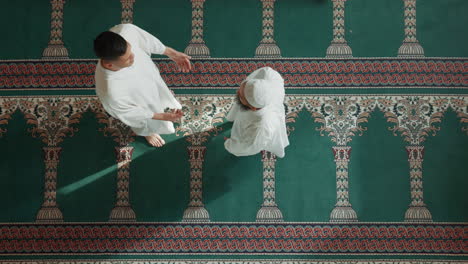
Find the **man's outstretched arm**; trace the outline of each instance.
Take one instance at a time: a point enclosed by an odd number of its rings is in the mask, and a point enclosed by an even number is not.
[[[191,65],[190,61],[191,57],[184,53],[177,51],[172,48],[166,46],[166,48],[163,54],[167,56],[176,63],[180,70],[185,73],[189,72],[191,69]]]

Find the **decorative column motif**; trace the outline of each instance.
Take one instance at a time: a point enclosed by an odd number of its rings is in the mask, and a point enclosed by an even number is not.
[[[462,131],[466,133],[468,136],[468,97],[462,97],[464,96],[460,97],[457,97],[451,98],[450,103],[450,107],[457,113],[457,117],[460,118],[460,122],[462,123]]]
[[[134,148],[131,146],[126,146],[122,147],[120,146],[115,148],[116,153],[117,157],[117,165],[118,169],[117,174],[117,180],[116,201],[115,206],[112,210],[110,214],[110,221],[129,222],[136,221],[136,216],[130,204],[129,192],[130,174],[130,164],[132,160],[132,156]]]
[[[263,202],[261,207],[257,213],[256,222],[284,222],[281,210],[277,206],[275,197],[276,193],[275,182],[275,167],[277,158],[273,153],[266,151],[262,151],[263,173]],[[293,125],[298,117],[299,112],[304,108],[304,98],[301,96],[285,96],[284,104],[285,110],[285,120],[288,137],[296,129]]]
[[[275,201],[275,169],[276,157],[273,153],[266,151],[262,151],[263,173],[263,203],[257,214],[256,222],[283,222],[283,216],[277,205]]]
[[[133,23],[133,5],[135,2],[135,0],[120,0],[122,6],[121,23]]]
[[[182,105],[182,110],[185,114],[182,118],[180,126],[176,127],[176,131],[177,135],[187,136],[186,140],[191,144],[188,147],[188,152],[191,171],[190,174],[190,200],[187,208],[184,212],[183,219],[184,222],[210,222],[209,213],[205,208],[203,202],[203,190],[202,186],[203,178],[203,165],[206,148],[203,144],[206,143],[210,136],[215,136],[223,129],[215,125],[223,123],[223,117],[229,110],[232,104],[232,98],[204,96],[192,96],[188,97],[180,97],[178,98]]]
[[[348,181],[348,165],[350,157],[351,151],[351,147],[347,146],[334,146],[333,149],[334,156],[334,160],[336,164],[336,178],[337,184],[336,188],[337,196],[337,201],[335,207],[332,211],[330,215],[330,221],[333,222],[353,221],[357,221],[357,215],[351,205],[349,201],[349,194],[348,190],[349,186]]]
[[[459,112],[457,115],[461,120],[461,121],[464,125],[464,128],[463,126],[462,131],[464,131],[468,136],[468,114],[466,113]]]
[[[305,106],[304,105],[304,100],[302,96],[298,96],[288,95],[285,98],[284,103],[286,115],[285,114],[286,127],[288,136],[296,129],[293,125],[298,117],[299,112],[301,112]]]
[[[18,100],[11,100],[5,99],[9,101],[7,101],[0,99],[0,125],[7,125],[9,120],[11,119],[11,113],[14,112],[17,107],[18,102],[16,101]],[[0,128],[0,139],[3,135],[3,134],[7,132],[7,130],[1,127]]]
[[[423,197],[422,165],[424,152],[424,146],[407,146],[406,148],[408,155],[408,159],[410,167],[410,179],[411,197],[411,201],[410,205],[405,214],[405,221],[410,222],[432,222],[432,217],[424,202]]]
[[[321,136],[325,132],[330,136],[332,141],[337,145],[332,148],[335,157],[336,169],[336,177],[337,201],[335,206],[330,215],[330,222],[354,222],[358,220],[357,215],[353,209],[349,200],[348,173],[348,164],[350,160],[351,147],[347,146],[357,131],[362,135],[366,128],[361,127],[361,123],[366,123],[370,115],[369,113],[373,111],[375,107],[375,99],[367,97],[343,96],[328,96],[326,97],[313,97],[305,99],[305,106],[312,115],[315,121],[324,124],[317,130],[321,131]]]
[[[201,137],[194,136],[190,139],[193,145],[188,147],[188,151],[190,166],[190,201],[187,208],[184,212],[183,219],[184,222],[208,222],[210,221],[208,212],[205,208],[202,199],[202,195],[203,191],[202,186],[202,170],[206,148],[205,146],[201,146]]]
[[[68,98],[64,99],[58,98],[37,98],[19,100],[19,108],[23,112],[28,124],[35,125],[30,131],[33,137],[40,137],[47,147],[43,147],[45,167],[44,199],[42,205],[36,216],[36,221],[41,222],[63,222],[63,217],[56,200],[57,182],[57,168],[61,148],[57,146],[63,141],[65,136],[72,136],[77,129],[69,127],[69,124],[79,123],[80,114],[77,105],[86,105],[88,100],[83,100],[84,103],[78,103],[75,105],[77,98]]]
[[[326,52],[326,58],[352,58],[352,50],[348,45],[345,39],[345,4],[346,0],[332,0],[333,4],[333,39],[331,43]]]
[[[424,51],[422,47],[419,43],[416,37],[416,0],[404,0],[404,12],[405,34],[405,38],[402,45],[399,49],[398,54],[399,57],[424,57]]]
[[[422,144],[431,132],[434,136],[439,129],[433,125],[436,123],[441,122],[443,114],[447,109],[449,105],[449,99],[441,97],[411,96],[406,97],[388,97],[379,99],[379,107],[385,114],[386,120],[395,124],[395,126],[390,128],[396,136],[399,131],[404,139],[410,145],[406,147],[410,169],[411,202],[405,214],[405,221],[410,222],[432,222],[432,217],[423,200],[423,178],[422,167],[424,148]]]
[[[118,145],[115,149],[117,160],[117,175],[116,198],[115,204],[110,214],[109,222],[132,222],[136,221],[136,215],[131,206],[129,192],[130,194],[130,165],[132,160],[132,156],[134,148],[128,145],[135,140],[135,135],[131,128],[120,121],[108,115],[104,110],[99,102],[93,100],[91,105],[96,106],[92,109],[100,123],[105,124],[105,127],[100,129],[104,134],[106,136],[111,136]]]
[[[210,58],[210,52],[203,39],[203,5],[206,0],[191,0],[192,4],[192,38],[189,44],[185,50],[185,53],[195,58]]]
[[[263,14],[262,27],[262,40],[257,48],[255,53],[255,57],[281,57],[281,52],[274,39],[274,6],[275,0],[261,0],[263,7],[262,16]]]
[[[44,198],[43,203],[41,208],[37,214],[36,219],[37,222],[63,222],[63,216],[60,210],[57,205],[56,199],[57,181],[57,169],[59,162],[59,156],[61,151],[61,147],[44,147],[45,176],[45,181]]]
[[[66,0],[51,0],[50,2],[52,7],[51,16],[51,24],[50,39],[48,45],[44,50],[42,56],[43,59],[68,59],[68,52],[63,43],[62,38],[63,16],[63,7]]]

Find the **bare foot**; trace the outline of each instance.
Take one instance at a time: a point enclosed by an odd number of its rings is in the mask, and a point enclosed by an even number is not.
[[[162,147],[165,143],[165,141],[161,138],[159,134],[152,134],[154,135],[146,136],[145,137],[146,139],[149,144],[154,147]]]

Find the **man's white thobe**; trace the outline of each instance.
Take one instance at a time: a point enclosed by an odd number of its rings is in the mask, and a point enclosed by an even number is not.
[[[101,61],[99,60],[96,67],[95,77],[96,85],[96,92],[105,110],[112,116],[120,120],[127,125],[131,127],[136,134],[142,136],[148,136],[155,133],[162,134],[175,133],[174,127],[172,122],[152,119],[154,113],[163,113],[166,108],[176,109],[180,109],[181,105],[175,98],[161,77],[158,69],[151,59],[151,54],[163,54],[166,48],[159,40],[147,32],[132,24],[121,24],[113,27],[109,30],[120,35],[131,45],[131,49],[134,54],[134,62],[132,66],[116,71],[108,70],[101,66]]]
[[[268,88],[271,94],[268,97],[270,101],[268,105],[257,111],[245,110],[236,101],[227,116],[227,121],[234,121],[231,133],[231,137],[225,141],[225,148],[231,153],[237,156],[246,156],[256,154],[263,150],[271,152],[280,158],[284,157],[284,148],[289,145],[285,121],[285,111],[283,103],[285,94],[284,87],[284,82],[279,73],[268,67],[264,67],[255,71],[248,76],[246,80],[256,79],[267,80],[271,84]]]

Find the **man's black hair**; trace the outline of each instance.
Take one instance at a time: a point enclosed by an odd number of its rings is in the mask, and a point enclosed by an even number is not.
[[[99,34],[94,41],[94,51],[97,57],[101,59],[108,60],[112,61],[117,59],[121,56],[125,54],[127,49],[127,43],[125,39],[118,34],[110,31],[106,31]]]

